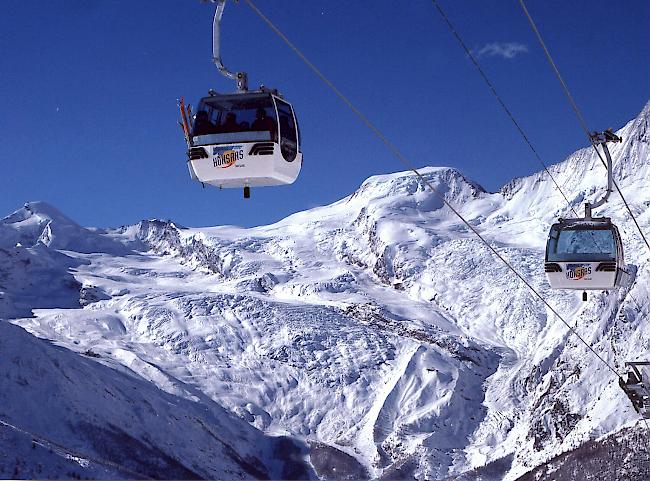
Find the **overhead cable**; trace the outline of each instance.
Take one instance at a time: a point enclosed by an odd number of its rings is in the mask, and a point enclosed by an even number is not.
[[[547,59],[560,83],[567,98],[577,117],[581,127],[589,139],[592,146],[602,163],[607,169],[607,165],[596,145],[592,139],[591,133],[581,112],[549,51],[544,41],[538,28],[525,4],[524,0],[518,0],[528,20],[530,25],[538,40],[545,54]],[[614,185],[633,221],[637,229],[648,249],[650,252],[650,245],[637,220],[622,192],[615,180]]]
[[[535,296],[544,303],[549,310],[606,366],[620,379],[622,379],[614,367],[606,360],[588,343],[582,337],[544,298],[482,235],[452,206],[418,170],[415,166],[360,110],[301,52],[271,20],[262,13],[252,0],[244,0],[248,5],[298,56],[361,120],[385,145],[394,155],[399,160],[423,182],[432,192],[436,196],[480,239],[491,252],[513,272],[518,279],[522,281]]]
[[[489,79],[470,49],[467,46],[456,29],[451,22],[439,4],[436,0],[432,0],[434,5],[447,25],[449,29],[465,52],[494,96],[523,138],[525,142],[533,153],[561,194],[576,217],[579,217],[573,206],[549,170],[548,166],[542,159],[524,131],[512,113],[496,90],[493,84]]]

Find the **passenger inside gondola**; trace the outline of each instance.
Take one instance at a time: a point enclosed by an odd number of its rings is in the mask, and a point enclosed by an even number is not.
[[[194,124],[194,131],[193,135],[196,136],[207,135],[215,133],[217,132],[215,125],[210,122],[207,111],[201,110],[197,112]]]
[[[266,108],[259,107],[256,111],[256,117],[251,127],[251,130],[256,131],[267,131],[271,132],[272,138],[276,128],[274,120],[267,116]]]
[[[270,141],[277,142],[281,133],[284,148],[290,150],[287,157],[294,157],[293,152],[297,152],[297,133],[292,111],[288,103],[278,100],[279,104],[277,109],[281,110],[280,120],[276,113],[276,106],[271,96],[255,94],[233,94],[222,96],[213,96],[202,99],[199,105],[193,132],[193,142],[195,146],[239,142],[253,142]],[[287,147],[287,142],[292,145]]]
[[[240,131],[240,127],[237,121],[236,113],[230,112],[226,114],[225,120],[221,128],[221,132],[225,133],[229,133],[236,132]]]

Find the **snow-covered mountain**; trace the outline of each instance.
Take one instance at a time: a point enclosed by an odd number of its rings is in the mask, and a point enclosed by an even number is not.
[[[194,229],[158,219],[116,229],[84,229],[47,204],[29,203],[0,222],[0,318],[10,321],[0,323],[0,446],[12,455],[0,457],[0,478],[17,473],[29,477],[200,477],[361,479],[516,479],[536,468],[572,471],[574,464],[599,451],[588,446],[617,446],[621,454],[621,479],[630,479],[629,453],[643,426],[611,374],[415,175],[403,172],[369,178],[355,193],[331,205],[297,213],[273,225],[247,229],[230,226]],[[634,280],[620,291],[594,292],[584,304],[577,293],[550,290],[543,271],[543,251],[549,224],[602,193],[606,173],[592,149],[582,149],[549,169],[573,205],[569,206],[545,172],[515,180],[491,194],[452,168],[424,167],[423,176],[550,302],[605,359],[623,373],[623,362],[650,357],[650,328],[644,322],[650,308],[648,251],[617,195],[597,213],[612,217],[621,230]],[[644,231],[650,232],[650,139],[650,104],[619,132],[625,142],[612,147],[616,179]]]

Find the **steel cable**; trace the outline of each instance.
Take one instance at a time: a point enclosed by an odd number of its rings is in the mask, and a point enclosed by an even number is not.
[[[516,128],[521,135],[528,146],[551,179],[561,194],[576,217],[579,217],[573,206],[549,170],[547,166],[510,110],[497,92],[493,84],[489,79],[475,57],[465,43],[439,4],[436,0],[432,0],[434,5],[450,30],[474,65],[488,87]]]
[[[591,134],[584,118],[559,70],[550,53],[544,41],[538,28],[526,6],[524,0],[518,0],[527,18],[529,23],[537,38],[545,54],[547,59],[560,83],[567,98],[578,119],[582,129],[588,137],[592,146],[602,163],[607,169],[607,165],[596,145],[592,139]],[[650,251],[650,245],[630,207],[616,181],[613,181],[614,185],[641,236],[649,251]]]
[[[53,451],[59,451],[57,455],[63,455],[74,461],[78,460],[82,460],[100,465],[106,468],[111,468],[126,474],[133,476],[137,479],[154,479],[117,463],[98,457],[89,456],[67,447],[59,443],[50,440],[40,435],[19,427],[0,419],[0,425],[13,430],[21,434],[32,438],[33,442]]]
[[[273,22],[261,12],[252,0],[243,0],[298,56],[361,120],[409,170],[413,172],[432,192],[439,199],[484,243],[487,248],[513,272],[518,279],[522,281],[535,296],[544,303],[547,307],[596,357],[620,379],[622,378],[613,366],[607,361],[588,343],[582,337],[544,298],[472,225],[449,203],[417,169],[414,165],[355,105],[299,50]]]

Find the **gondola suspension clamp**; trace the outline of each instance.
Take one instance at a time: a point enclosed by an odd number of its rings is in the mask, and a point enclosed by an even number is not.
[[[242,92],[248,92],[248,81],[246,72],[232,72],[224,65],[221,58],[220,45],[220,26],[221,20],[225,6],[226,0],[210,0],[210,2],[216,4],[216,7],[213,19],[213,34],[212,38],[213,56],[213,62],[221,74],[227,78],[236,81],[237,87],[237,91]],[[236,4],[239,0],[234,0]]]

